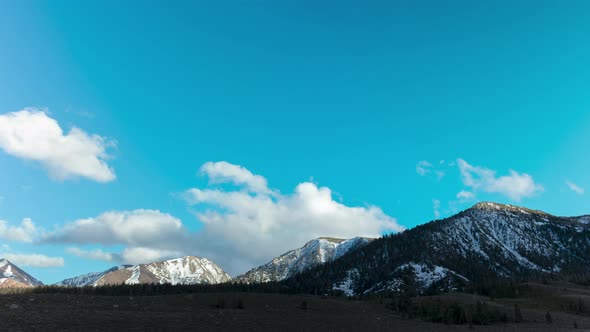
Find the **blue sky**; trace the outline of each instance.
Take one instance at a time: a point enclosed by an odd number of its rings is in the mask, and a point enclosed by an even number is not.
[[[116,264],[188,254],[211,257],[233,275],[318,235],[368,235],[399,230],[452,214],[481,200],[523,205],[560,215],[587,214],[590,159],[584,149],[590,144],[589,60],[587,6],[584,1],[569,1],[567,9],[552,2],[497,2],[490,4],[469,1],[369,2],[364,3],[301,1],[206,2],[34,1],[3,1],[0,11],[0,252],[46,283],[86,272],[102,270]],[[68,136],[75,127],[79,135]]]

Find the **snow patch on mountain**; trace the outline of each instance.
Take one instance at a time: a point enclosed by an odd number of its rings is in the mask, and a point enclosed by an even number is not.
[[[9,264],[4,271],[3,273],[4,277],[9,278],[13,277],[14,275],[11,270],[11,266]]]
[[[44,284],[38,280],[34,278],[24,271],[9,261],[5,259],[0,259],[0,287],[32,287]]]
[[[571,274],[587,274],[590,259],[588,255],[590,248],[590,216],[570,217],[561,217],[528,208],[484,202],[448,218],[431,222],[397,234],[378,239],[371,245],[350,251],[346,258],[330,262],[328,266],[305,273],[293,286],[308,289],[318,289],[326,292],[337,290],[345,293],[412,292],[446,291],[461,289],[471,282],[478,282],[492,278],[527,278],[540,275]],[[349,272],[354,269],[358,272],[357,277],[351,278]],[[330,280],[329,286],[324,285],[326,280]]]
[[[59,282],[57,285],[77,287],[90,286],[96,286],[116,284],[142,284],[147,283],[162,284],[167,283],[175,285],[180,284],[214,284],[231,281],[231,277],[213,262],[205,258],[200,258],[193,256],[188,256],[180,258],[146,264],[117,266],[106,271],[86,274]]]
[[[560,229],[560,233],[573,231],[580,233],[587,229],[588,224],[581,223],[584,217],[572,218],[564,218],[552,216],[544,212],[512,206],[486,202],[478,204],[456,217],[449,218],[454,221],[445,223],[439,231],[433,234],[433,240],[443,243],[447,246],[456,246],[463,257],[476,255],[497,266],[498,257],[490,257],[491,253],[501,253],[503,261],[514,261],[525,269],[546,272],[556,271],[560,267],[550,266],[543,266],[539,264],[538,257],[550,257],[558,255],[568,250],[568,244],[564,243],[559,235],[555,233],[555,228]],[[497,268],[499,273],[506,275],[508,271],[501,263]]]
[[[201,283],[214,284],[231,281],[231,277],[213,262],[205,258],[199,258],[192,256],[169,260],[158,263],[154,263],[145,265],[146,269],[152,274],[157,277],[160,283],[169,283],[174,285],[179,284],[199,284]],[[141,276],[141,269],[137,269],[140,271],[137,277],[134,275],[132,280],[125,283],[138,283]]]
[[[316,265],[331,261],[341,257],[350,251],[365,245],[373,239],[358,237],[346,240],[335,238],[323,237],[307,242],[303,247],[292,250],[273,259],[268,263],[253,269],[236,278],[240,282],[251,283],[277,281],[281,281]]]
[[[131,266],[129,265],[122,265],[120,266],[116,266],[112,268],[105,271],[99,272],[93,272],[85,274],[71,278],[66,279],[56,283],[53,285],[60,286],[77,287],[92,286],[96,286],[98,281],[105,275],[108,273],[120,270]]]
[[[450,284],[452,284],[452,279],[457,279],[463,282],[469,282],[467,278],[449,269],[436,265],[412,262],[409,262],[397,267],[391,277],[387,280],[379,282],[372,287],[364,291],[364,294],[386,292],[399,292],[407,285],[409,275],[418,293],[420,293],[432,286],[436,283],[440,283],[448,279]],[[450,290],[444,284],[445,289]]]
[[[423,288],[427,288],[436,282],[438,282],[452,274],[453,276],[457,276],[465,281],[469,280],[463,276],[458,274],[455,272],[443,267],[435,265],[429,266],[425,264],[421,264],[412,262],[403,265],[397,268],[397,271],[403,271],[407,269],[412,269],[415,275],[415,280],[422,285]]]
[[[345,279],[338,283],[334,283],[332,289],[337,291],[341,291],[347,296],[353,296],[355,295],[354,288],[354,280],[359,277],[358,276],[358,271],[357,269],[354,269],[347,271],[347,276]]]

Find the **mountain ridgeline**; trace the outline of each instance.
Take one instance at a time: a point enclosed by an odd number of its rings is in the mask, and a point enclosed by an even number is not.
[[[77,287],[92,286],[146,284],[162,284],[166,283],[174,285],[218,284],[232,281],[231,277],[209,259],[190,256],[146,264],[117,266],[105,271],[89,273],[63,280],[55,284],[56,286]],[[319,238],[310,241],[300,248],[288,252],[259,267],[253,269],[233,280],[236,283],[244,283],[248,284],[280,281],[312,267],[335,259],[350,251],[368,243],[371,239],[358,237],[349,240],[333,238]]]
[[[308,242],[302,247],[283,254],[275,258],[266,264],[253,269],[236,278],[236,282],[249,283],[262,283],[274,281],[281,281],[312,267],[335,260],[348,252],[359,248],[369,243],[372,239],[360,237],[353,238],[348,240],[335,238],[322,237]]]
[[[91,273],[64,280],[55,284],[58,286],[81,287],[86,286],[100,286],[125,284],[129,285],[138,284],[166,284],[178,285],[201,284],[216,284],[230,281],[231,277],[226,273],[217,265],[208,259],[190,256],[180,258],[146,264],[117,266],[103,272]]]
[[[0,259],[0,288],[25,288],[38,286],[43,285],[43,283],[34,278],[9,261],[5,259]]]
[[[459,290],[469,286],[490,284],[500,280],[520,281],[547,278],[566,278],[570,280],[587,280],[590,275],[590,220],[589,216],[575,217],[558,217],[542,212],[519,207],[486,202],[477,204],[471,208],[446,219],[431,222],[397,234],[385,236],[355,250],[332,262],[320,265],[296,275],[284,282],[291,288],[298,291],[327,293],[342,292],[348,295],[378,293],[420,293]]]
[[[118,266],[103,272],[91,273],[61,281],[55,285],[72,287],[147,284],[196,285],[221,285],[217,289],[224,289],[302,292],[306,293],[358,295],[369,294],[426,294],[471,289],[483,294],[492,285],[549,279],[566,280],[586,284],[590,283],[590,216],[570,217],[558,217],[539,211],[513,206],[486,202],[477,204],[471,208],[446,219],[433,221],[406,231],[376,239],[358,237],[346,240],[326,237],[312,240],[301,247],[287,252],[233,279],[211,260],[190,256],[147,264]],[[31,287],[43,284],[6,260],[0,260],[0,287]]]

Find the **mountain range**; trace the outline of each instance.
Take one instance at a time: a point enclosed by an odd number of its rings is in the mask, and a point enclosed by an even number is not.
[[[72,278],[66,279],[55,284],[61,286],[74,286],[78,287],[87,286],[95,286],[125,284],[147,284],[151,283],[160,284],[167,283],[175,285],[180,284],[216,284],[230,281],[231,277],[226,273],[217,265],[208,259],[191,256],[185,256],[185,257],[157,262],[146,264],[117,266],[105,271],[86,274]]]
[[[191,256],[148,264],[116,266],[105,271],[89,273],[60,281],[54,285],[72,287],[97,286],[115,284],[158,283],[183,284],[215,284],[232,281],[231,277],[218,266],[208,259]],[[353,239],[321,238],[311,240],[302,247],[288,252],[259,267],[253,269],[233,280],[240,283],[254,283],[274,281],[281,281],[308,268],[333,260],[352,250],[368,243],[371,239],[358,237]]]
[[[463,289],[471,285],[502,280],[521,280],[547,278],[590,278],[590,216],[560,217],[521,207],[483,202],[446,219],[433,221],[403,232],[376,239],[361,238],[341,239],[325,237],[312,240],[301,247],[287,252],[235,278],[233,282],[252,284],[270,282],[280,282],[287,286],[304,292],[343,293],[347,295],[400,292],[422,293]],[[118,266],[103,272],[92,273],[61,281],[56,285],[69,286],[95,286],[111,284],[160,283],[183,284],[217,284],[231,281],[230,276],[210,260],[191,256],[147,264]],[[0,260],[0,285],[22,284],[29,287],[42,284],[6,260]]]
[[[341,291],[348,295],[372,293],[411,291],[421,293],[428,291],[447,291],[462,288],[471,284],[491,283],[500,280],[522,280],[546,278],[584,278],[590,275],[590,226],[588,216],[574,217],[558,217],[539,211],[514,206],[484,202],[451,217],[431,222],[397,234],[382,237],[334,261],[314,267],[289,279],[289,285],[294,288],[326,292]]]
[[[335,260],[350,251],[356,249],[369,243],[372,239],[359,237],[346,240],[337,238],[322,237],[307,242],[303,247],[292,250],[273,259],[269,262],[263,265],[253,269],[236,278],[236,282],[251,283],[261,283],[273,281],[281,281],[314,266]]]

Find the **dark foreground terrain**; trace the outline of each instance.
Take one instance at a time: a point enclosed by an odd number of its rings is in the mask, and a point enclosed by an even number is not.
[[[389,298],[377,298],[361,300],[352,300],[342,297],[326,298],[314,296],[247,293],[203,293],[150,296],[105,296],[62,294],[24,294],[0,295],[0,329],[12,331],[98,331],[140,331],[219,330],[242,331],[455,331],[539,331],[590,330],[590,318],[585,311],[585,302],[590,296],[588,287],[554,284],[550,285],[532,284],[527,286],[528,293],[516,299],[493,299],[469,294],[450,294],[437,296],[411,298],[410,303],[415,308],[442,308],[441,318],[449,304],[475,309],[478,302],[489,311],[503,313],[505,322],[498,321],[481,325],[466,323],[459,325],[446,322],[432,323],[427,316],[422,317],[392,309],[397,300]],[[515,304],[518,304],[522,322],[514,322]],[[550,322],[546,319],[550,311]],[[473,319],[469,313],[467,319]]]

